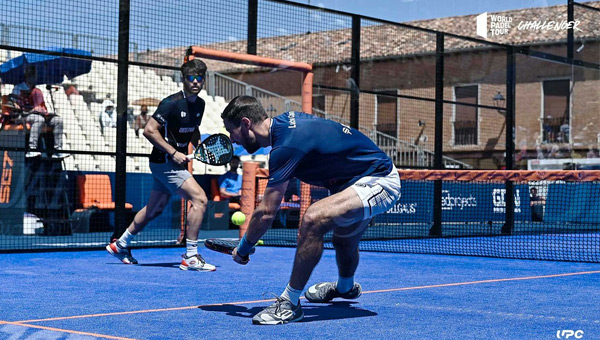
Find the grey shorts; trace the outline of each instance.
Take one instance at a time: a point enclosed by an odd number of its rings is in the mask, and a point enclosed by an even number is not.
[[[150,167],[153,177],[154,182],[153,185],[152,190],[173,194],[179,189],[188,178],[192,177],[192,174],[187,170],[169,160],[165,163],[154,163],[150,162]]]

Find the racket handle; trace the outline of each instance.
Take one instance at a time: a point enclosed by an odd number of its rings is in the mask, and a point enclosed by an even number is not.
[[[188,154],[190,155],[186,155],[186,158],[190,159],[194,159],[194,154]]]

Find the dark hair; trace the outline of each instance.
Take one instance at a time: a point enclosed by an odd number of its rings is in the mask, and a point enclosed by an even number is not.
[[[231,161],[237,160],[239,162],[240,161],[240,157],[235,155],[233,156],[232,157]]]
[[[193,74],[205,75],[207,70],[207,67],[205,63],[199,59],[193,59],[181,65],[181,72],[183,76]]]
[[[253,97],[244,95],[233,98],[224,110],[220,117],[224,120],[227,120],[237,127],[241,124],[241,118],[246,117],[254,123],[258,123],[268,118],[265,110],[258,100]]]

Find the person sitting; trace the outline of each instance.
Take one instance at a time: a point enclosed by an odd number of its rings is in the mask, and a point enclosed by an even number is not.
[[[53,113],[49,113],[46,106],[43,94],[40,89],[36,88],[37,78],[37,71],[35,67],[28,67],[25,71],[25,82],[15,85],[11,94],[17,98],[16,102],[17,108],[23,110],[26,122],[31,126],[29,141],[29,151],[25,154],[26,158],[41,157],[41,152],[37,151],[39,138],[41,134],[44,124],[52,127],[53,131],[55,152],[53,153],[52,158],[62,159],[68,156],[61,152],[62,148],[62,143],[63,123],[62,118]]]
[[[537,188],[533,187],[531,188],[530,189],[530,203],[532,214],[532,220],[538,222],[543,221],[543,207],[545,203],[545,199],[539,196]]]
[[[147,105],[142,105],[141,108],[141,113],[135,119],[134,127],[136,136],[139,137],[139,130],[144,130],[145,127],[147,123],[150,118],[148,115],[148,109]]]
[[[100,123],[100,129],[102,134],[104,134],[104,128],[116,128],[117,121],[116,119],[116,115],[114,111],[115,104],[111,100],[107,99],[102,103],[104,110],[99,113],[98,119]]]
[[[219,189],[221,197],[235,203],[240,203],[241,196],[242,180],[242,175],[238,174],[237,170],[240,165],[240,158],[234,155],[230,162],[230,167],[228,171],[224,174],[219,177]]]

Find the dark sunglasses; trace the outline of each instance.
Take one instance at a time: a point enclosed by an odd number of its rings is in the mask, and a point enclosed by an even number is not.
[[[185,77],[189,82],[193,82],[195,80],[199,82],[202,82],[204,80],[204,76],[200,75],[188,75]]]

